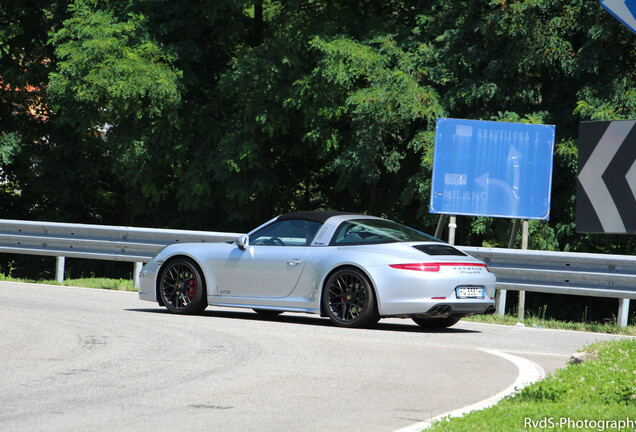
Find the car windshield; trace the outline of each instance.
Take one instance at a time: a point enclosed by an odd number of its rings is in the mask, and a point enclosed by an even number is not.
[[[303,220],[284,220],[274,222],[254,233],[250,236],[249,243],[253,245],[278,246],[308,246],[322,224],[313,221]]]
[[[381,219],[357,219],[344,222],[338,227],[331,244],[338,245],[355,245],[399,242],[430,241],[441,242],[441,240],[411,228],[392,221]]]

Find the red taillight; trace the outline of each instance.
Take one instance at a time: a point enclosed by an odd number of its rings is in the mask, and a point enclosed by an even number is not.
[[[442,262],[440,263],[418,263],[396,264],[389,265],[390,267],[398,269],[412,270],[419,271],[428,271],[435,272],[439,271],[441,266],[468,267],[482,267],[489,271],[490,271],[486,265],[487,264],[475,263],[468,263],[446,262]]]
[[[390,267],[398,269],[412,270],[421,271],[427,271],[436,272],[440,270],[440,265],[435,263],[410,263],[406,264],[394,264],[390,265]]]

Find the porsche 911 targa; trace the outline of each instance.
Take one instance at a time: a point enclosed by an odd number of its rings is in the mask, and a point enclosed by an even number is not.
[[[141,272],[139,298],[163,304],[170,312],[181,314],[201,313],[208,305],[216,306],[250,308],[263,315],[276,315],[286,311],[312,313],[327,317],[336,325],[346,327],[366,327],[385,317],[411,318],[419,325],[426,328],[442,328],[452,326],[466,315],[494,313],[495,277],[484,263],[450,245],[419,231],[389,220],[365,215],[327,211],[308,211],[281,215],[229,243],[184,243],[167,246],[144,266]]]

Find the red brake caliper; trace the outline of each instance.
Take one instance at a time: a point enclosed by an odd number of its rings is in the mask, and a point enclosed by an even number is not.
[[[196,289],[196,283],[194,279],[190,279],[189,283],[190,287],[188,291],[188,296],[190,301],[192,301],[195,295]]]

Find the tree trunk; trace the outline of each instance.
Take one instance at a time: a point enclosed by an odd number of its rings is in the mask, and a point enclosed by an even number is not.
[[[254,46],[258,45],[262,43],[263,33],[263,0],[254,0],[254,25],[253,29],[254,35]]]

